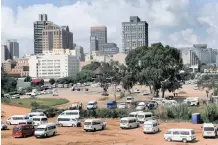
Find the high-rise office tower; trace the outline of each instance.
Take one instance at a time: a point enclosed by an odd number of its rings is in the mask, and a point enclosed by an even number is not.
[[[141,21],[139,17],[137,16],[130,16],[130,21],[128,22],[122,22],[122,46],[125,53],[127,53],[130,51],[128,50],[135,49],[136,47],[143,46],[148,46],[148,23],[145,21]]]
[[[11,59],[10,53],[7,46],[5,45],[1,45],[1,62],[2,64],[5,60],[10,59]]]
[[[15,40],[7,40],[6,43],[7,48],[10,54],[10,58],[12,59],[17,58],[19,58],[19,43]]]
[[[50,23],[52,22],[48,21],[47,16],[47,14],[39,14],[39,20],[35,22],[34,23],[34,54],[38,54],[42,53],[42,31],[45,27],[46,26]]]
[[[94,27],[91,27],[91,31],[90,44],[90,52],[95,51],[102,51],[102,48],[103,44],[107,43],[107,27],[103,26],[98,26]]]
[[[51,23],[46,26],[45,27],[42,32],[42,50],[44,51],[56,49],[70,49],[72,50],[74,46],[73,43],[73,33],[71,32],[70,31],[68,26],[57,26],[56,24],[52,23]]]

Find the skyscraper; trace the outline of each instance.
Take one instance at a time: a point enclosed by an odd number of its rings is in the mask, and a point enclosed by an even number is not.
[[[6,43],[7,48],[10,54],[10,58],[12,59],[17,58],[19,58],[19,43],[15,40],[7,40]]]
[[[107,43],[107,27],[103,26],[98,26],[94,27],[91,27],[91,31],[90,44],[90,52],[95,51],[102,51],[102,48],[103,44]]]
[[[42,31],[45,27],[46,26],[50,23],[47,18],[47,14],[39,14],[39,20],[35,22],[34,23],[34,54],[38,54],[42,53]]]
[[[59,26],[55,25],[57,24],[51,23],[44,27],[46,28],[42,30],[42,49],[43,51],[57,49],[70,49],[72,50],[74,46],[73,43],[73,33],[71,32],[70,31],[68,26]]]
[[[148,46],[148,23],[145,21],[141,21],[139,17],[137,16],[130,16],[130,21],[128,22],[122,22],[122,46],[125,53],[129,52],[129,50],[134,49],[137,47],[142,46]]]
[[[1,45],[1,63],[2,63],[6,60],[11,58],[10,53],[7,46],[5,45]]]

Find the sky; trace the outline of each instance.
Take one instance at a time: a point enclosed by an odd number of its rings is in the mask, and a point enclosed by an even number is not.
[[[19,42],[20,48],[20,57],[27,53],[29,54],[33,53],[34,46],[33,45],[33,22],[38,20],[38,14],[48,14],[48,20],[53,22],[58,25],[68,25],[71,31],[74,35],[74,43],[83,47],[84,47],[85,52],[89,52],[90,26],[106,26],[108,31],[108,42],[112,42],[117,43],[118,47],[122,50],[122,40],[121,23],[129,21],[129,16],[139,16],[142,21],[147,21],[149,25],[149,44],[157,42],[161,42],[165,45],[170,45],[176,47],[180,47],[191,46],[196,43],[205,44],[210,48],[218,49],[218,0],[2,0],[1,7],[1,36],[2,46],[6,39],[15,39]]]

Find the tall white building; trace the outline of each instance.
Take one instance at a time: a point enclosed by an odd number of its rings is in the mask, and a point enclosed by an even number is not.
[[[70,77],[74,76],[78,73],[80,68],[80,64],[79,60],[76,56],[70,55],[55,55],[47,54],[45,55],[35,55],[30,57],[29,62],[29,74],[31,77],[42,78],[46,79],[47,78],[55,78]]]

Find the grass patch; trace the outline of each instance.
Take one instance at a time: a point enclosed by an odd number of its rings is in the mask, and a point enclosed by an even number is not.
[[[65,104],[69,102],[68,100],[64,99],[49,98],[45,98],[41,99],[43,98],[32,99],[28,98],[23,98],[25,99],[3,99],[0,101],[4,104],[8,104],[9,105],[23,107],[28,108],[32,108],[33,106],[31,105],[35,103],[35,102],[41,106],[45,106],[52,107],[59,105]]]

